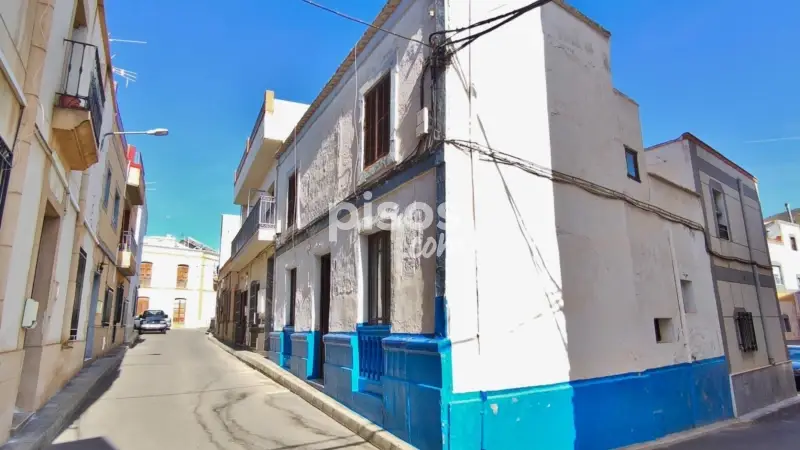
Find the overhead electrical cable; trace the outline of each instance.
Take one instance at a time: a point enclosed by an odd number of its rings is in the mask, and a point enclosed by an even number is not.
[[[430,47],[430,45],[418,39],[401,35],[374,25],[373,24],[363,20],[338,11],[310,0],[299,0],[305,3],[323,10],[346,19],[369,27],[409,41],[418,43],[427,47]]]

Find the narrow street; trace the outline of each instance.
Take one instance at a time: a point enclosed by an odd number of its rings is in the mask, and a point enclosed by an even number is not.
[[[750,423],[737,424],[697,438],[692,440],[670,446],[664,448],[671,450],[754,450],[759,449],[782,450],[792,450],[800,447],[800,403],[769,415]]]
[[[117,377],[93,399],[91,404],[54,442],[52,448],[61,450],[78,449],[88,450],[169,449],[253,450],[260,449],[358,450],[374,448],[315,408],[281,386],[245,365],[209,342],[201,330],[173,330],[165,334],[145,334],[141,342],[127,352]]]

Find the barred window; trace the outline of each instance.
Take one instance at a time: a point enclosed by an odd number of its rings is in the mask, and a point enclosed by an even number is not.
[[[752,313],[748,312],[742,308],[736,308],[734,311],[734,319],[739,347],[743,352],[750,352],[757,351],[758,349],[756,336]]]

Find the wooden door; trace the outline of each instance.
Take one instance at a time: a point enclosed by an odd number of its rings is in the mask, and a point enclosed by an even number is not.
[[[174,301],[173,313],[173,317],[172,321],[173,325],[184,325],[185,319],[186,299],[180,298],[176,298]]]
[[[322,339],[329,331],[330,301],[331,277],[331,259],[330,254],[321,257],[320,302],[319,308],[320,326],[319,340],[316,344],[319,350],[316,360],[316,372],[319,378],[324,382],[325,347]]]

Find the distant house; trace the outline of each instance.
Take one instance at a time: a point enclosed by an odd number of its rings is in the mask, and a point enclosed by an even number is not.
[[[774,280],[780,302],[781,320],[786,339],[793,340],[800,340],[800,319],[798,292],[800,292],[800,251],[798,247],[800,239],[800,226],[794,220],[794,216],[800,215],[800,210],[794,209],[790,221],[785,219],[789,218],[789,213],[776,214],[765,219],[765,224]]]
[[[206,245],[191,238],[179,239],[170,235],[165,236],[145,236],[139,273],[139,288],[136,309],[137,315],[149,309],[163,310],[171,319],[172,328],[207,328],[215,315],[216,303],[216,292],[214,288],[218,258],[218,252]]]

